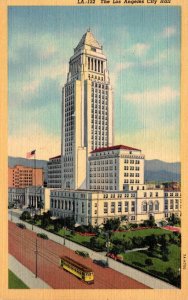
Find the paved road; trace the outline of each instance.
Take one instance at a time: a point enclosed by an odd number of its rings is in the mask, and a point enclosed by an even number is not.
[[[29,230],[19,228],[13,223],[9,221],[9,253],[15,257],[26,267],[30,269],[33,273],[37,272],[38,276],[47,283],[54,289],[148,289],[148,286],[137,281],[110,268],[104,268],[94,264],[91,258],[84,258],[78,255],[72,250],[51,240],[45,240],[37,237],[35,233]],[[60,266],[60,257],[63,255],[67,256],[80,263],[92,269],[94,273],[94,284],[89,285],[64,270]],[[37,255],[35,254],[37,249]]]
[[[9,264],[9,269],[19,278],[30,288],[33,289],[50,289],[51,287],[39,278],[36,278],[34,273],[33,273],[27,268],[20,263],[16,258],[9,254],[8,258]]]
[[[109,267],[129,277],[138,281],[143,284],[147,284],[150,288],[157,289],[175,289],[177,288],[161,280],[151,276],[133,268],[120,263],[115,261],[115,260],[108,258]],[[83,246],[77,244],[68,240],[65,240],[65,246],[73,250],[83,250],[87,251],[92,259],[106,259],[105,253],[98,253],[87,248]],[[52,240],[62,245],[64,244],[64,238],[61,237],[49,232],[47,232],[44,230],[35,226],[33,226],[33,230],[35,232],[47,233],[48,237]],[[19,217],[19,213],[21,212],[16,211],[18,212],[13,211],[12,214],[12,221],[15,222],[20,222]],[[31,229],[32,227],[29,223],[22,222],[25,223],[28,229]],[[9,213],[9,220],[11,219],[10,212]]]

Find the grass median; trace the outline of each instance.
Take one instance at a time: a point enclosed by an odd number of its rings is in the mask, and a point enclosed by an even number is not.
[[[8,274],[8,285],[9,289],[29,289],[29,287],[20,279],[11,271],[9,269]]]

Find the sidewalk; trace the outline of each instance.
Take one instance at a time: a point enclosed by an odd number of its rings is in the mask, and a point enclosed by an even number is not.
[[[30,288],[33,289],[51,289],[51,287],[39,278],[35,278],[35,274],[34,274],[11,255],[9,253],[9,258],[8,256],[9,262],[9,269],[19,278]]]

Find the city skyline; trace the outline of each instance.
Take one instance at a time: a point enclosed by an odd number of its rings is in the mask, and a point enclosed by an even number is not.
[[[180,75],[180,61],[179,57],[180,45],[180,8],[139,8],[133,10],[129,8],[81,8],[76,7],[50,8],[17,8],[11,7],[9,11],[9,155],[16,156],[24,156],[27,151],[37,148],[37,158],[46,159],[60,154],[61,132],[61,90],[65,82],[68,69],[68,60],[85,31],[90,27],[96,38],[103,46],[103,50],[107,57],[108,61],[111,83],[114,92],[115,120],[114,144],[124,144],[142,149],[147,159],[159,159],[167,161],[179,161],[179,123],[180,97],[179,93]],[[115,24],[108,24],[109,17],[114,17],[115,13],[120,17],[115,19]],[[148,25],[153,21],[152,28]],[[72,17],[72,22],[66,23]],[[118,47],[116,41],[118,32]]]

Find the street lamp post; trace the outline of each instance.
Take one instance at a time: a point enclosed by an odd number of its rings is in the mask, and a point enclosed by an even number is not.
[[[107,266],[109,266],[109,258],[108,260],[109,246],[110,243],[109,238],[109,231],[107,231],[106,234],[107,240],[106,245],[107,249],[107,253],[106,260]]]
[[[36,261],[35,270],[35,276],[37,279],[38,275],[38,251],[37,238],[36,240],[36,247],[35,252],[36,258],[35,256]]]

